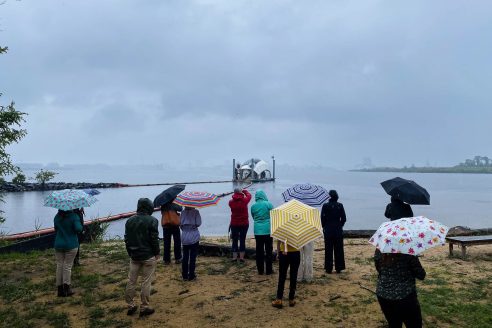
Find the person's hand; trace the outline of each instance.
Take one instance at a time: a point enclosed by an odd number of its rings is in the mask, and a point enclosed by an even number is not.
[[[283,251],[282,254],[284,255],[288,255],[288,252],[287,251]]]

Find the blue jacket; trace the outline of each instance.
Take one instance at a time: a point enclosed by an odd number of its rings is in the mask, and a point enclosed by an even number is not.
[[[83,227],[80,221],[80,217],[75,212],[71,211],[59,211],[54,220],[54,226],[56,233],[54,248],[58,250],[64,251],[74,249],[79,247],[78,236],[77,234],[82,231]]]
[[[251,208],[251,214],[254,221],[254,235],[270,235],[271,233],[270,216],[270,212],[273,208],[273,206],[268,200],[267,196],[263,190],[260,189],[256,191],[255,198],[255,204]]]

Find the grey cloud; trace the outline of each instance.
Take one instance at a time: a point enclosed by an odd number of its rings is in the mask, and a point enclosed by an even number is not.
[[[320,136],[336,134],[336,150],[345,158],[332,160],[343,166],[370,154],[387,162],[407,163],[416,156],[435,157],[454,163],[486,147],[487,122],[491,120],[489,82],[492,76],[491,57],[492,22],[489,16],[492,5],[485,1],[474,2],[473,6],[464,3],[444,1],[415,1],[408,3],[381,1],[212,1],[151,1],[19,2],[9,1],[3,8],[2,36],[11,49],[10,54],[0,57],[1,72],[8,77],[8,86],[0,81],[0,89],[23,107],[36,108],[47,95],[53,95],[55,104],[83,122],[81,130],[97,135],[130,129],[140,117],[152,117],[154,129],[164,126],[174,129],[173,124],[189,125],[189,119],[201,122],[218,137],[227,137],[220,149],[232,152],[239,139],[218,131],[228,124],[244,127],[245,122],[265,121],[264,129],[286,126],[286,121],[320,131],[313,148],[322,148],[326,141]],[[289,151],[278,139],[273,145],[285,152]],[[200,145],[192,145],[188,148],[200,153]]]

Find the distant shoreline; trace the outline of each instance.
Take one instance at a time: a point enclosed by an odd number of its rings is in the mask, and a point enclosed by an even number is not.
[[[492,167],[464,167],[459,166],[455,167],[407,167],[403,168],[385,167],[379,167],[363,169],[354,169],[348,171],[355,172],[376,172],[409,173],[454,173],[477,174],[492,174]]]

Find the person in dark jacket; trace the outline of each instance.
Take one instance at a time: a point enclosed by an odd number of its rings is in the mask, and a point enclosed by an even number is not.
[[[67,211],[59,210],[54,219],[54,227],[56,234],[54,243],[56,263],[56,283],[59,297],[64,297],[73,295],[74,293],[71,289],[71,271],[73,264],[79,245],[77,234],[82,231],[82,226],[78,215],[72,211]]]
[[[273,205],[269,202],[266,193],[260,189],[255,192],[255,203],[251,208],[251,214],[254,221],[254,232],[256,243],[256,262],[258,274],[263,275],[265,272],[265,265],[266,267],[266,274],[269,275],[273,273],[272,265],[273,241],[271,234],[270,212],[273,208]]]
[[[346,221],[346,216],[343,204],[339,203],[338,200],[339,196],[336,190],[330,190],[329,193],[330,197],[329,201],[322,206],[321,217],[321,223],[323,228],[325,247],[325,261],[324,268],[326,272],[331,274],[333,269],[333,254],[335,259],[335,269],[338,274],[345,269],[343,241],[343,227]]]
[[[389,325],[389,328],[401,328],[403,323],[408,328],[418,328],[422,327],[422,318],[421,311],[417,296],[415,279],[423,280],[427,274],[421,265],[418,257],[405,254],[383,254],[377,249],[374,256],[375,266],[378,273],[377,287],[376,292],[381,309]]]
[[[239,252],[239,261],[244,263],[245,249],[245,243],[247,232],[249,227],[248,212],[248,204],[253,196],[245,189],[235,188],[232,198],[229,202],[229,206],[231,209],[231,219],[230,226],[232,238],[232,260],[236,261]],[[237,246],[239,241],[239,247]]]
[[[180,221],[180,216],[179,212],[182,212],[182,207],[171,202],[161,206],[161,215],[162,213],[161,223],[163,231],[163,260],[166,265],[171,263],[171,237],[174,241],[174,255],[175,263],[177,264],[181,263],[182,259],[181,244]]]
[[[406,203],[405,203],[396,197],[395,196],[391,196],[391,203],[388,204],[385,211],[385,217],[390,219],[392,221],[400,219],[406,217],[413,217],[413,212],[410,205]]]
[[[139,273],[140,271],[142,276],[141,293],[141,302],[140,317],[154,313],[154,309],[149,306],[151,287],[151,282],[159,256],[160,249],[159,244],[158,220],[152,216],[154,209],[152,201],[147,198],[141,198],[138,202],[136,215],[129,218],[125,225],[125,232],[124,239],[127,252],[130,257],[130,264],[128,284],[126,288],[125,297],[128,307],[127,315],[133,315],[138,308],[134,302],[135,288]]]

